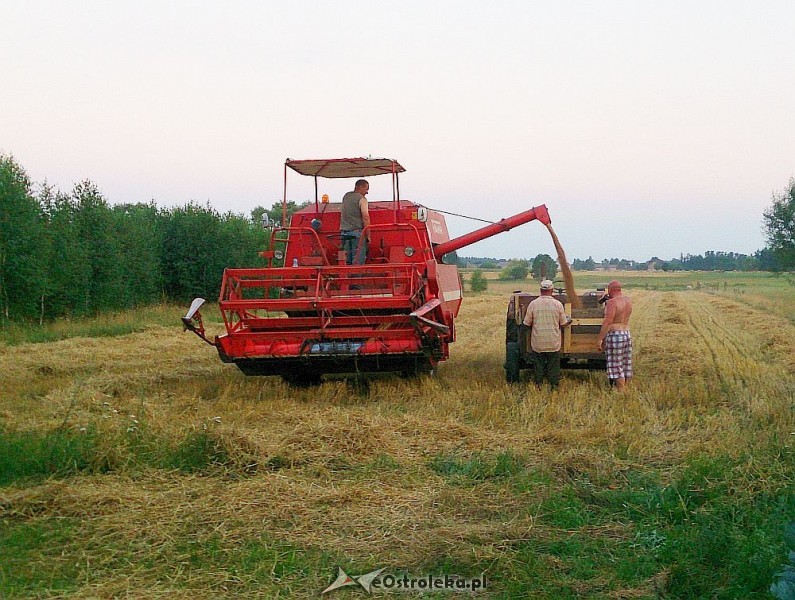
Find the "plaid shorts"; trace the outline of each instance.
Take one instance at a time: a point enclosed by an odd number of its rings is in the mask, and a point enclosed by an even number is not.
[[[607,374],[609,379],[628,379],[632,377],[632,343],[631,336],[629,331],[614,331],[608,333],[605,338],[604,346],[607,360]]]

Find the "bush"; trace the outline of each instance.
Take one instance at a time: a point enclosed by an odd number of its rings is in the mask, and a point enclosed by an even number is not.
[[[524,260],[515,260],[509,262],[507,266],[500,271],[499,278],[502,280],[517,280],[526,279],[530,269],[528,261]]]
[[[480,270],[475,270],[472,274],[470,281],[471,290],[474,292],[478,292],[485,291],[488,286],[488,282]]]

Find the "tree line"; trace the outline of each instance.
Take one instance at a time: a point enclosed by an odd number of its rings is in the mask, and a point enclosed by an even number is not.
[[[217,298],[224,267],[264,265],[258,253],[266,244],[266,233],[257,220],[230,213],[220,214],[210,207],[191,203],[181,207],[162,209],[152,203],[110,205],[91,181],[80,182],[67,194],[44,183],[35,190],[25,170],[10,156],[0,155],[0,325],[15,321],[43,321],[66,316],[82,316],[154,303],[166,300],[187,301],[196,296]]]
[[[575,259],[572,265],[573,270],[588,271],[613,268],[621,270],[632,270],[639,271],[652,270],[675,271],[775,271],[779,269],[774,253],[769,248],[755,252],[752,256],[733,252],[707,251],[702,255],[680,255],[679,259],[663,260],[656,256],[644,262],[616,258],[606,259],[596,263],[590,256],[587,260]]]
[[[249,217],[230,213],[220,214],[209,206],[191,202],[181,207],[161,209],[153,203],[110,205],[93,182],[83,181],[66,194],[44,183],[35,189],[24,169],[10,156],[0,154],[0,325],[22,320],[50,320],[58,317],[88,315],[169,300],[183,302],[198,296],[217,298],[224,268],[264,265],[258,254],[267,244],[267,233],[261,225],[265,213],[271,222],[282,220],[281,202],[268,209],[256,207]],[[762,217],[770,246],[751,255],[708,251],[703,255],[687,255],[667,262],[656,257],[644,263],[617,259],[573,261],[574,270],[595,270],[598,266],[624,269],[703,270],[795,270],[795,179],[784,191],[773,194],[773,201]],[[514,259],[505,265],[500,279],[555,277],[555,260],[547,255],[539,255],[531,261]],[[460,258],[453,253],[445,261],[464,265],[478,261],[480,268],[488,268],[495,259]],[[288,202],[288,216],[301,206]]]

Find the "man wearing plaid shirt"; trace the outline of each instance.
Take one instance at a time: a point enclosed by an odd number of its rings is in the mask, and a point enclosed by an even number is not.
[[[528,306],[523,323],[526,326],[531,328],[531,356],[534,367],[534,381],[539,387],[546,376],[552,388],[557,388],[560,380],[560,371],[561,327],[569,325],[571,321],[566,315],[563,304],[553,297],[553,282],[549,280],[543,280],[540,285],[540,296],[532,301]]]

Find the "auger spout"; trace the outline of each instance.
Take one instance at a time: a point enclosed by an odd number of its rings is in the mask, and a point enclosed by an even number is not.
[[[546,225],[550,224],[551,220],[545,205],[540,205],[532,209],[504,219],[453,239],[439,244],[434,247],[434,255],[439,262],[444,255],[485,239],[497,234],[508,231],[515,227],[537,219]]]

